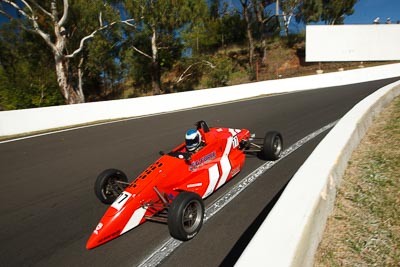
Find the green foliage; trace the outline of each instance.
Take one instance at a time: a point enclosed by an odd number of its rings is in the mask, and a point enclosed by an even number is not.
[[[131,66],[137,66],[140,70],[133,70],[133,78],[136,84],[142,80],[146,87],[151,84],[154,93],[158,93],[155,84],[160,84],[160,78],[163,72],[167,71],[174,65],[175,61],[181,58],[183,46],[180,37],[179,31],[193,27],[193,25],[201,23],[207,11],[207,6],[205,2],[194,0],[176,0],[172,1],[168,0],[158,1],[136,0],[134,1],[124,1],[126,10],[130,17],[135,20],[135,27],[128,27],[126,35],[129,35],[128,49],[137,53],[130,53],[134,58],[128,59]],[[137,63],[141,63],[139,67]]]
[[[297,8],[296,15],[296,21],[301,22],[307,23],[312,22],[318,22],[322,13],[323,9],[322,0],[301,0]]]
[[[17,81],[18,85],[13,87],[13,91],[8,89],[6,94],[4,88],[2,94],[10,96],[1,99],[9,99],[16,98],[21,99],[17,105],[9,103],[10,108],[32,107],[46,105],[45,96],[49,96],[48,90],[53,90],[55,83],[60,88],[55,73],[55,46],[62,47],[62,42],[56,43],[56,39],[60,42],[61,38],[57,37],[54,22],[44,10],[50,12],[52,4],[48,1],[40,1],[32,5],[28,13],[32,12],[37,19],[36,22],[39,28],[43,33],[41,37],[36,31],[32,22],[23,16],[16,17],[12,20],[17,22],[7,29],[9,34],[20,32],[20,25],[24,25],[24,34],[31,37],[20,40],[21,52],[15,58],[14,66],[21,64],[30,64],[24,69],[32,72],[24,81]],[[72,58],[64,58],[67,80],[70,86],[77,90],[79,82],[79,68],[83,74],[84,92],[97,94],[96,90],[104,79],[100,78],[108,76],[103,74],[114,73],[116,66],[112,63],[113,55],[104,56],[113,45],[111,36],[117,36],[111,27],[109,31],[99,31],[96,36],[102,35],[106,42],[101,43],[102,38],[97,38],[100,44],[94,44],[90,52],[96,55],[90,58],[88,44],[96,42],[96,40],[86,42],[83,50]],[[66,55],[71,54],[81,46],[82,39],[88,36],[100,27],[117,19],[118,12],[109,5],[105,4],[103,0],[92,0],[88,6],[88,1],[78,0],[69,3],[68,14],[66,22],[60,31],[65,41],[65,47],[57,51],[57,55]],[[43,59],[47,59],[42,68],[38,68],[39,60],[23,60],[26,54]],[[64,14],[63,1],[56,1],[59,20]],[[25,98],[30,99],[27,87],[31,91],[40,93],[40,97],[32,96],[30,101],[24,101]],[[17,90],[24,82],[29,83],[20,94]],[[43,40],[42,36],[48,36],[53,44],[50,45]],[[95,62],[107,62],[101,65],[103,69],[98,68]],[[3,78],[0,87],[5,88],[6,82]],[[58,101],[57,97],[48,98],[53,102]],[[18,70],[18,74],[22,76],[23,70]],[[50,77],[52,79],[50,84],[46,82]],[[10,46],[14,42],[6,41]],[[46,69],[43,74],[38,71]],[[17,5],[22,4],[18,0]],[[40,9],[37,4],[42,5]]]
[[[177,82],[170,85],[171,88],[170,92],[190,91],[204,86],[209,87],[219,87],[228,85],[231,76],[234,70],[234,61],[227,55],[218,53],[212,56],[196,56],[189,58],[185,58],[177,63],[174,67],[174,70],[177,74]]]
[[[349,0],[345,1],[339,0],[322,0],[323,4],[323,11],[321,16],[321,20],[325,21],[328,24],[343,24],[345,16],[353,15],[354,11],[354,5],[359,1],[357,0]]]
[[[176,82],[172,82],[169,86],[171,92],[176,92],[191,91],[198,87],[204,72],[205,68],[203,65],[202,58],[193,56],[195,57],[188,57],[184,58],[176,63],[174,67],[174,71],[177,77]]]
[[[313,22],[324,21],[328,24],[343,24],[344,20],[344,17],[350,15],[354,13],[354,6],[359,0],[345,0],[347,1],[339,0],[304,0],[298,1],[290,0],[286,0],[282,2],[284,8],[292,7],[297,5],[296,9],[296,19],[299,23],[301,21],[305,23]]]
[[[89,101],[109,98],[109,95],[117,95],[120,84],[124,73],[118,60],[115,60],[119,57],[120,49],[119,44],[123,38],[120,24],[116,24],[104,30],[97,32],[95,36],[85,44],[83,51],[74,58],[70,60],[70,68],[73,68],[72,77],[77,84],[78,79],[77,69],[80,64],[83,71],[83,90]],[[69,17],[67,27],[69,33],[68,52],[70,53],[79,47],[82,39],[87,36],[100,27],[119,20],[119,11],[115,9],[110,5],[101,0],[90,1],[90,5],[84,0],[70,2]]]
[[[233,71],[233,63],[232,61],[228,56],[218,54],[211,59],[210,59],[214,67],[210,68],[209,69],[206,76],[206,81],[207,87],[219,87],[228,85],[229,79]]]
[[[138,53],[133,47],[134,47],[147,54],[151,54],[151,41],[148,37],[151,32],[142,30],[144,31],[132,33],[125,42],[123,47],[123,51],[121,51],[121,67],[126,70],[126,77],[128,77],[132,80],[134,85],[139,93],[147,93],[151,91],[151,61],[143,55]],[[177,61],[181,58],[183,47],[181,40],[177,37],[175,37],[171,34],[163,34],[159,36],[158,40],[165,49],[160,49],[158,55],[160,68],[163,73],[170,71]]]
[[[41,49],[41,43],[36,36],[25,32],[13,31],[14,26],[10,24],[3,24],[0,29],[0,106],[7,110],[56,105],[63,103],[56,81],[53,60],[49,53]]]
[[[182,32],[182,38],[184,41],[186,48],[190,49],[194,55],[198,55],[206,53],[213,53],[221,47],[231,44],[243,44],[246,40],[246,25],[239,13],[235,12],[230,13],[225,13],[220,17],[207,20],[200,24],[194,25],[190,28],[186,29]]]
[[[126,10],[131,17],[135,19],[136,24],[141,27],[156,27],[158,31],[165,31],[171,32],[183,26],[187,23],[192,23],[190,22],[201,20],[204,12],[207,12],[207,6],[204,1],[186,0],[162,0],[158,1],[144,0],[124,0]]]
[[[154,82],[163,84],[162,92],[170,92],[192,90],[201,87],[223,86],[231,83],[232,75],[243,75],[251,78],[255,77],[254,66],[249,67],[246,31],[247,27],[240,5],[234,6],[225,1],[169,0],[92,0],[69,0],[68,18],[65,25],[66,46],[62,53],[69,55],[79,48],[82,40],[100,27],[112,23],[112,26],[97,32],[93,38],[86,42],[82,50],[74,57],[66,59],[68,66],[68,80],[75,89],[79,85],[79,74],[82,74],[83,90],[88,101],[118,98],[123,95],[138,96],[151,93]],[[34,34],[31,22],[22,16],[15,18],[31,31],[24,31],[17,23],[3,24],[0,30],[0,108],[10,109],[57,105],[63,103],[56,75],[53,50],[38,34]],[[343,23],[343,17],[352,14],[354,5],[358,0],[343,1],[339,0],[281,0],[281,9],[287,13],[296,14],[296,21],[308,22],[321,20],[331,24]],[[267,7],[276,1],[248,0],[250,30],[256,51],[253,59],[266,59],[265,66],[271,66],[266,56],[268,42],[275,38],[280,38],[278,29],[279,23]],[[56,40],[53,21],[34,4],[33,9],[37,15],[39,27],[48,35],[52,41]],[[50,11],[50,2],[41,0],[36,2],[45,9]],[[63,14],[62,1],[56,1],[60,18]],[[132,19],[129,26],[120,20]],[[228,50],[239,46],[240,48],[233,52]],[[180,76],[187,70],[188,75]],[[0,6],[3,11],[6,4]],[[294,40],[289,34],[290,40]]]
[[[231,44],[243,44],[246,40],[246,26],[239,13],[236,12],[232,14],[228,14],[221,17],[220,24],[217,33],[221,35],[222,37],[222,45]]]

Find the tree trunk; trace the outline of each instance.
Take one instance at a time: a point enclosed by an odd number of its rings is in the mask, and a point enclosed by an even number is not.
[[[72,104],[83,103],[84,99],[83,95],[80,94],[75,91],[68,78],[69,73],[68,72],[68,59],[67,59],[61,55],[55,55],[55,60],[57,79],[61,92],[65,100],[66,104]]]
[[[246,25],[246,29],[249,45],[249,59],[250,71],[252,75],[254,71],[254,62],[253,64],[254,56],[254,42],[251,29],[251,25],[249,15],[249,9],[247,1],[243,2],[241,1],[243,9],[243,14],[245,19]]]
[[[265,39],[265,37],[262,41],[262,49],[263,53],[262,58],[262,62],[261,62],[263,66],[266,66],[267,64],[267,58],[268,60],[267,55],[267,43]]]
[[[261,33],[261,43],[262,55],[262,59],[261,64],[266,67],[267,61],[267,40],[266,42],[267,37],[265,33],[265,26],[266,20],[264,20],[264,12],[265,8],[264,3],[255,1],[253,2],[254,6],[254,10],[257,19],[259,32]]]
[[[254,50],[254,42],[251,30],[251,27],[247,11],[246,9],[245,15],[247,27],[247,30],[246,28],[249,44],[249,62],[251,69],[253,68]]]
[[[152,56],[151,69],[151,73],[152,87],[154,95],[158,95],[161,94],[161,81],[160,83],[161,77],[160,68],[159,64],[158,53],[157,41],[156,32],[156,28],[152,26],[153,33],[151,41],[152,45]]]
[[[84,76],[83,69],[84,58],[83,55],[80,59],[78,67],[78,94],[83,103],[84,101],[85,103],[85,97],[83,91],[83,74]]]

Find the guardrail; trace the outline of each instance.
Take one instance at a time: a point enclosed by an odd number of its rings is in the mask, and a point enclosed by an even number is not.
[[[235,266],[302,266],[312,266],[315,253],[322,236],[327,218],[333,207],[337,188],[353,151],[358,145],[376,115],[396,97],[400,95],[400,80],[380,89],[360,102],[346,114],[319,144],[293,177],[275,205],[239,259]]]
[[[50,107],[0,112],[0,136],[6,136],[58,128],[94,122],[143,116],[186,109],[201,106],[237,100],[261,95],[313,89],[350,84],[399,76],[400,72],[400,63],[387,65],[318,75],[303,76],[304,77],[275,80],[217,88],[170,94],[129,99]]]

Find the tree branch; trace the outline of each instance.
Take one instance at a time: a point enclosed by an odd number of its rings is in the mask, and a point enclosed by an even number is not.
[[[203,64],[204,64],[214,69],[216,66],[211,63],[211,62],[204,60],[200,61],[202,62],[197,62],[192,64],[184,70],[184,71],[180,76],[176,82],[177,84],[184,80],[187,76],[188,77],[192,75],[192,73],[185,75],[189,70],[191,68],[196,65]]]
[[[33,0],[31,0],[32,3],[45,14],[51,18],[52,18],[52,14],[45,9],[35,1]]]
[[[69,7],[68,0],[63,0],[63,15],[61,19],[60,19],[58,23],[60,27],[64,25],[66,21],[67,20]]]
[[[95,34],[112,26],[117,23],[130,23],[128,22],[134,20],[132,19],[127,19],[129,20],[119,21],[115,21],[111,23],[101,27],[97,29],[90,34],[81,39],[79,48],[74,51],[74,52],[70,54],[65,56],[67,58],[72,58],[76,56],[77,54],[81,52],[84,46],[85,42],[91,39],[95,36]]]
[[[203,60],[203,62],[202,60],[203,64],[207,65],[211,68],[213,69],[217,67],[214,65],[209,61]]]
[[[134,21],[134,19],[127,19],[129,20],[121,21],[121,23],[123,23],[129,26],[137,28],[135,27],[137,26],[128,22],[130,21]]]
[[[13,17],[8,14],[2,10],[0,8],[0,14],[4,15],[4,16],[10,20],[13,20]]]
[[[133,49],[144,56],[148,58],[152,59],[152,56],[151,56],[135,47],[136,46],[132,46]]]
[[[18,12],[19,13],[23,16],[30,20],[32,20],[32,17],[30,16],[22,10],[20,6],[14,2],[7,0],[2,0],[6,3],[10,5],[15,8]],[[29,4],[27,7],[30,8]],[[24,2],[26,1],[21,1]]]

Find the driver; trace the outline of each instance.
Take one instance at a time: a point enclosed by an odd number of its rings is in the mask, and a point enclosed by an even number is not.
[[[186,131],[185,139],[186,147],[187,151],[193,153],[197,152],[201,148],[203,144],[201,135],[199,131],[194,129],[193,129]]]

